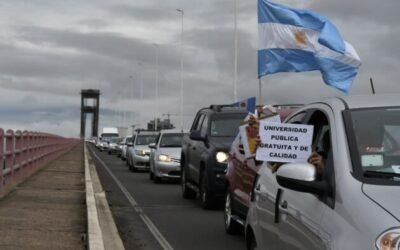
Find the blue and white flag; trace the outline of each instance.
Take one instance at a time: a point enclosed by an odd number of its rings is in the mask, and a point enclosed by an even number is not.
[[[349,90],[361,64],[358,54],[350,44],[344,41],[335,26],[326,18],[312,11],[289,8],[285,6],[269,2],[268,0],[258,0],[258,27],[259,33],[258,56],[258,77],[279,72],[297,72],[317,70],[321,72],[324,82],[329,85],[347,93]]]

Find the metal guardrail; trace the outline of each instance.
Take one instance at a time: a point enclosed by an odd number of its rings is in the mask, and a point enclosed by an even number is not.
[[[3,194],[6,189],[20,182],[50,161],[56,158],[67,151],[81,141],[78,139],[67,138],[46,133],[26,131],[19,131],[7,130],[4,134],[4,130],[0,128],[0,194]]]

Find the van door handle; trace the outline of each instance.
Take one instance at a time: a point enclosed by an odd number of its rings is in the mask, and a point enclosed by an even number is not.
[[[280,205],[280,207],[279,205],[281,211],[287,214],[288,212],[288,204],[286,200],[284,200]]]

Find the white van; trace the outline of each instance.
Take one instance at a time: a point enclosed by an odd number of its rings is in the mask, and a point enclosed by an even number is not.
[[[115,127],[104,127],[101,134],[100,135],[100,139],[103,140],[107,140],[107,138],[114,137],[119,137],[119,133],[117,128]]]

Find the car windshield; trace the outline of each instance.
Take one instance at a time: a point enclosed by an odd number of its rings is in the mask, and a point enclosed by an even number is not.
[[[362,172],[365,178],[376,178],[400,181],[400,107],[388,108],[364,109],[354,110],[350,112],[353,126],[352,129],[355,137],[356,147],[352,149],[356,154],[360,163]]]
[[[157,135],[155,134],[153,135],[138,135],[137,138],[136,143],[134,144],[139,145],[147,145],[151,143],[155,143],[156,141],[156,139]]]
[[[181,147],[183,135],[185,134],[179,133],[176,134],[166,134],[162,135],[162,137],[160,143],[160,147]]]
[[[109,142],[114,143],[118,143],[123,139],[119,138],[111,138],[110,137]]]
[[[245,114],[243,115],[234,117],[230,116],[224,117],[216,117],[211,121],[210,134],[211,137],[235,137],[239,131],[239,127],[243,121],[244,117],[245,119]]]

